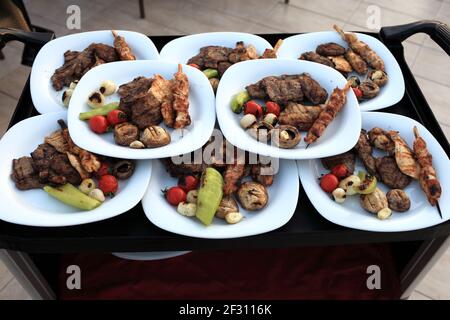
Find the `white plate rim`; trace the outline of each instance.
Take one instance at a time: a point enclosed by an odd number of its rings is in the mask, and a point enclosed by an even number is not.
[[[370,35],[354,32],[358,37],[361,40],[367,43],[371,47],[375,46],[378,48],[377,53],[383,57],[386,67],[391,69],[388,74],[390,82],[388,84],[392,84],[393,88],[390,91],[383,95],[382,93],[377,97],[372,99],[360,102],[360,107],[361,111],[368,111],[377,110],[389,107],[397,103],[403,98],[405,91],[405,85],[403,75],[400,67],[396,59],[385,45],[378,39]],[[307,47],[309,39],[324,38],[323,43],[332,41],[338,43],[343,41],[336,31],[320,31],[294,35],[284,39],[282,44],[279,49],[278,54],[278,58],[293,59],[292,54],[293,54],[288,48],[291,42],[297,43],[304,43]],[[387,101],[380,102],[378,97],[382,97]],[[298,56],[303,52],[305,51],[300,50],[295,54]],[[387,85],[381,90],[388,88]],[[399,90],[393,90],[397,88]]]
[[[418,227],[411,227],[397,223],[394,226],[389,219],[384,221],[378,220],[374,214],[373,219],[373,223],[368,226],[362,226],[351,221],[344,223],[335,217],[342,215],[348,211],[345,206],[334,204],[331,199],[322,202],[315,200],[315,194],[322,191],[313,172],[312,167],[314,161],[320,161],[320,159],[310,159],[312,160],[297,161],[299,176],[304,190],[312,204],[321,215],[330,222],[346,227],[365,231],[378,232],[402,232],[418,230],[434,226],[450,220],[450,215],[445,211],[450,209],[450,197],[441,196],[440,200],[440,204],[442,211],[443,219],[440,218],[436,207],[428,205],[423,209],[420,214],[428,217],[429,221]],[[450,161],[442,147],[433,135],[420,123],[415,120],[405,116],[396,114],[380,112],[362,112],[363,117],[390,117],[400,121],[409,121],[411,124],[411,132],[414,125],[418,127],[420,133],[430,147],[432,145],[436,149],[440,156],[445,156],[439,162],[439,167],[450,167]],[[443,192],[449,192],[450,188],[450,172],[437,169]],[[433,165],[436,165],[437,156],[433,153]],[[362,214],[368,214],[362,207],[361,209]],[[403,214],[394,212],[393,214]],[[442,164],[446,162],[446,166]],[[448,179],[443,178],[448,177]]]
[[[239,73],[239,70],[244,68],[248,65],[255,64],[255,68],[259,67],[263,69],[265,65],[278,65],[289,64],[293,68],[302,68],[318,70],[330,74],[341,88],[345,85],[346,80],[340,73],[333,69],[313,62],[288,59],[263,59],[245,61],[231,66],[223,76],[219,84],[216,95],[216,112],[219,125],[225,137],[232,144],[241,149],[260,155],[294,160],[316,158],[331,156],[333,152],[326,151],[318,152],[313,143],[308,149],[303,148],[293,149],[283,149],[261,143],[247,135],[239,125],[231,125],[226,122],[233,121],[232,117],[239,117],[239,115],[231,114],[229,103],[231,97],[225,96],[222,89],[230,81],[232,81],[234,73]],[[357,141],[361,127],[361,120],[359,106],[356,97],[351,89],[347,94],[346,109],[337,116],[342,117],[344,113],[353,113],[358,115],[351,118],[353,126],[347,131],[353,139],[346,139],[341,145],[338,153],[342,153],[351,149]],[[244,135],[244,139],[239,139],[234,134],[233,129],[240,130]],[[291,74],[293,72],[280,72],[279,74],[287,73]],[[314,78],[314,74],[310,74]],[[305,135],[303,133],[302,140]]]
[[[113,143],[105,142],[107,147],[100,150],[98,144],[90,139],[84,139],[95,134],[89,130],[88,125],[79,119],[79,112],[82,110],[86,111],[83,94],[84,85],[88,86],[88,82],[96,78],[100,74],[118,66],[122,69],[128,70],[126,65],[134,65],[144,70],[139,74],[147,76],[152,75],[157,72],[158,68],[162,68],[173,69],[173,74],[177,70],[178,64],[172,62],[157,60],[139,60],[135,61],[127,61],[113,62],[101,65],[87,72],[80,81],[77,86],[78,90],[73,93],[70,104],[68,114],[68,125],[73,141],[80,147],[92,152],[112,157],[131,159],[149,159],[169,157],[191,152],[199,148],[207,142],[213,130],[216,119],[215,110],[215,102],[213,90],[208,80],[200,70],[187,65],[182,66],[183,70],[190,79],[191,91],[193,82],[198,86],[191,95],[201,96],[201,104],[197,106],[199,115],[201,113],[201,120],[197,125],[195,121],[186,129],[199,132],[197,135],[201,134],[201,139],[196,140],[192,137],[184,141],[190,143],[179,144],[174,148],[174,142],[162,147],[156,148],[134,149],[127,147],[117,145]],[[208,112],[202,112],[200,111],[208,108]],[[134,76],[130,76],[129,82]],[[118,86],[123,83],[117,83]]]
[[[47,52],[55,50],[60,51],[61,57],[66,50],[74,50],[73,45],[71,48],[69,43],[79,41],[79,39],[92,39],[94,43],[96,38],[106,36],[106,33],[112,34],[110,30],[98,30],[96,31],[91,31],[76,33],[60,37],[52,40],[47,43],[41,48],[36,57],[33,64],[30,75],[30,90],[33,103],[37,111],[41,114],[53,112],[68,111],[63,106],[55,102],[50,94],[57,94],[55,90],[51,87],[50,80],[51,74],[47,75],[46,73],[51,72],[46,69],[48,62]],[[139,32],[123,30],[116,30],[118,34],[124,36],[130,47],[137,47],[145,53],[140,60],[159,60],[159,55],[158,50],[151,39],[145,35]],[[111,41],[109,43],[112,45],[113,38],[111,34]],[[49,90],[53,90],[53,93],[48,92],[47,85]],[[59,46],[65,46],[59,50]],[[61,67],[62,64],[54,68]],[[135,42],[135,39],[140,40]]]
[[[174,227],[174,224],[168,223],[163,223],[158,219],[158,215],[161,215],[161,207],[156,208],[155,205],[165,201],[160,194],[160,188],[153,186],[158,183],[156,175],[153,175],[146,193],[142,200],[142,206],[145,214],[150,221],[159,228],[166,231],[180,235],[204,239],[225,239],[238,238],[257,235],[275,230],[283,226],[289,222],[293,216],[298,205],[299,207],[298,198],[300,182],[298,176],[290,177],[294,183],[290,185],[290,194],[294,195],[292,202],[287,204],[281,209],[284,213],[276,223],[268,226],[258,226],[246,232],[237,232],[233,231],[236,227],[240,229],[239,224],[231,225],[214,225],[214,220],[212,225],[204,228],[201,232],[190,231],[189,228],[185,229],[178,227]],[[280,160],[280,168],[287,170],[297,172],[295,161],[289,160]],[[165,174],[169,175],[161,163],[154,163],[153,166],[156,172],[161,172],[160,169]],[[184,221],[180,219],[196,219],[194,218],[184,217],[180,215],[178,221]],[[211,232],[215,226],[221,233],[215,233]],[[170,207],[170,210],[174,210],[175,214],[178,214],[175,207]],[[278,214],[278,212],[273,212],[270,214]],[[154,162],[159,160],[153,159]],[[202,223],[198,222],[199,226]]]
[[[46,210],[17,203],[4,192],[0,193],[0,200],[6,203],[0,209],[0,219],[7,222],[26,226],[45,227],[58,227],[80,225],[104,220],[115,217],[126,212],[138,204],[146,191],[152,174],[152,162],[148,160],[146,161],[137,161],[135,171],[133,175],[126,183],[130,183],[128,193],[126,188],[118,193],[114,198],[110,199],[99,207],[91,211],[61,212],[62,213],[51,211],[52,220],[30,221],[26,215],[38,214],[32,219],[36,219],[46,212]],[[0,150],[3,151],[18,135],[22,135],[26,128],[55,122],[59,119],[65,119],[67,115],[64,111],[56,113],[49,113],[28,118],[17,123],[7,131],[0,141]],[[12,188],[18,193],[27,191],[21,191],[15,188],[14,183],[9,176],[3,179],[0,183],[1,189]],[[2,162],[8,160],[9,164],[15,156],[10,156],[10,152],[0,152],[0,158],[2,161],[1,168],[8,165],[10,171],[9,165]],[[49,201],[58,201],[45,194],[45,190],[38,190],[42,192],[43,196],[47,196]],[[20,215],[9,215],[5,212],[20,212]],[[29,152],[19,156],[28,156],[34,149]],[[50,129],[48,135],[53,131]],[[125,197],[128,201],[123,201]]]

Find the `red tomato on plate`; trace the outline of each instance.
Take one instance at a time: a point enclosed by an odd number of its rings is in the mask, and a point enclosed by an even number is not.
[[[98,115],[89,119],[89,126],[92,131],[98,134],[100,134],[104,133],[108,131],[109,125],[107,118],[103,116]]]

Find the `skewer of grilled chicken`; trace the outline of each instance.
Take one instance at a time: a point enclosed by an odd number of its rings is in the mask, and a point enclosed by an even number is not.
[[[188,111],[189,105],[189,82],[186,74],[182,72],[182,66],[183,65],[179,64],[177,73],[175,73],[172,87],[174,100],[173,101],[173,109],[175,112],[174,129],[180,129],[191,124],[191,119]]]
[[[136,58],[132,52],[130,48],[123,37],[119,36],[117,32],[115,30],[111,30],[114,37],[114,47],[121,61],[122,60],[136,60]]]
[[[385,71],[385,66],[383,60],[379,57],[377,53],[370,48],[367,44],[360,40],[358,38],[354,33],[349,32],[345,32],[340,28],[336,24],[332,27],[339,33],[343,40],[347,42],[351,49],[362,57],[373,69]]]
[[[423,138],[420,135],[417,127],[415,126],[413,130],[415,136],[415,140],[413,144],[413,149],[418,162],[420,166],[419,182],[422,189],[425,193],[428,200],[431,205],[434,206],[438,203],[438,199],[440,198],[442,191],[440,183],[437,177],[436,171],[432,164],[432,156],[427,149],[427,145]]]
[[[335,118],[339,111],[342,109],[346,102],[346,94],[351,86],[351,82],[349,80],[342,89],[336,87],[326,103],[324,109],[320,113],[318,117],[314,122],[304,139],[308,145],[314,142],[321,136],[328,126]]]
[[[397,131],[390,131],[386,133],[389,134],[388,135],[394,143],[395,148],[394,149],[394,155],[398,166],[400,170],[403,173],[415,179],[419,179],[420,167],[415,158],[414,154],[406,142],[400,136]]]
[[[263,53],[260,58],[262,59],[273,58],[277,58],[277,52],[282,44],[283,42],[282,38],[281,40],[280,38],[275,45],[273,49],[271,49],[267,48]]]

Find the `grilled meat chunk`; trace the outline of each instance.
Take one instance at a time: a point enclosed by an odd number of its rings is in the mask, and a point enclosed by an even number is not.
[[[265,90],[262,85],[262,80],[261,80],[257,82],[258,83],[248,85],[246,88],[247,91],[251,98],[256,99],[266,99],[267,95]]]
[[[30,157],[21,157],[21,158],[13,160],[12,168],[13,170],[11,177],[15,183],[16,187],[20,190],[26,190],[40,188],[43,186],[39,180],[38,172],[34,166],[33,159]]]
[[[334,66],[334,68],[344,74],[345,74],[349,73],[353,71],[353,69],[351,65],[344,57],[345,56],[329,56],[331,57],[327,57],[333,62]]]
[[[362,57],[349,48],[345,53],[344,57],[350,64],[355,71],[360,74],[366,74],[368,70],[367,64],[362,58]]]
[[[225,172],[223,173],[224,183],[223,190],[225,195],[229,195],[235,192],[239,187],[240,181],[241,179],[244,175],[245,171],[245,165],[243,164],[233,164],[227,166]]]
[[[280,114],[278,119],[280,124],[285,125],[290,125],[295,127],[301,131],[308,131],[318,117],[323,107],[317,106],[305,106],[301,104],[290,102],[284,110]]]
[[[51,158],[50,165],[50,170],[51,168],[49,179],[50,183],[58,184],[70,183],[74,185],[77,185],[81,183],[81,178],[79,174],[76,170],[71,164],[67,156],[67,155],[58,153]]]
[[[370,143],[375,147],[379,149],[387,152],[391,155],[394,154],[395,149],[395,145],[394,143],[387,133],[387,132],[382,129],[378,127],[375,127],[368,132],[368,135]]]
[[[129,82],[120,86],[118,90],[118,93],[121,98],[120,101],[120,109],[126,113],[131,118],[131,108],[135,99],[143,98],[148,92],[152,84],[153,78],[137,77]]]
[[[218,69],[217,67],[219,74],[220,78],[224,73],[232,64],[233,63],[227,62],[221,62],[219,63],[218,64]]]
[[[299,59],[302,60],[310,61],[322,64],[332,68],[334,68],[334,65],[332,61],[331,61],[326,57],[320,55],[315,52],[311,51],[301,54]]]
[[[375,159],[376,168],[382,182],[392,189],[404,189],[411,181],[409,177],[400,171],[394,158],[390,156],[386,156],[379,158]]]
[[[250,171],[253,181],[258,182],[267,187],[267,186],[271,186],[273,183],[274,177],[273,173],[271,174],[270,175],[268,171],[274,172],[271,170],[270,166],[266,165],[258,164],[254,164],[256,165],[251,165],[251,167]],[[262,170],[265,169],[264,171]]]
[[[329,170],[333,169],[336,166],[342,164],[346,165],[347,169],[352,173],[355,169],[356,156],[353,152],[349,151],[344,153],[337,155],[324,158],[321,159],[321,162],[324,167]]]
[[[327,56],[325,57],[332,56],[340,56],[344,54],[345,52],[345,48],[338,44],[336,43],[331,42],[319,45],[316,49],[316,53],[322,56]]]
[[[202,173],[205,167],[206,167],[204,163],[202,163],[196,164],[198,163],[186,164],[183,163],[179,164],[174,164],[171,158],[163,158],[165,159],[161,159],[161,161],[166,169],[167,172],[173,177],[179,177],[189,175],[198,175]]]
[[[360,133],[360,136],[357,143],[355,147],[355,149],[357,152],[359,157],[362,161],[365,167],[369,173],[373,176],[377,177],[377,179],[381,179],[377,172],[375,159],[372,155],[372,147],[368,140],[367,133],[363,128]]]
[[[228,61],[228,57],[232,49],[230,48],[219,46],[207,46],[200,49],[200,53],[188,60],[187,64],[195,63],[201,67],[217,69],[219,61],[220,62]]]
[[[289,102],[299,102],[303,101],[303,94],[301,84],[299,79],[287,79],[273,78],[272,77],[264,79],[263,83],[266,92],[269,98],[273,101],[281,105],[285,105]]]
[[[325,102],[328,96],[327,91],[316,81],[307,73],[302,73],[298,78],[300,82],[303,94],[308,100],[314,104],[320,104]]]

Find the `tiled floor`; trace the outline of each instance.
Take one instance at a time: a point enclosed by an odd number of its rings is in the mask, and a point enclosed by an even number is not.
[[[212,31],[239,31],[257,33],[284,32],[299,32],[329,30],[332,23],[338,23],[348,30],[367,30],[368,10],[369,5],[376,5],[380,10],[381,25],[385,26],[406,23],[422,19],[436,19],[450,24],[450,0],[340,0],[291,0],[290,5],[286,5],[280,0],[211,0],[207,1],[195,0],[146,0],[146,20],[139,19],[138,1],[76,0],[53,1],[49,0],[26,0],[26,5],[33,23],[54,30],[60,36],[76,32],[103,29],[125,29],[138,31],[150,35],[185,34]],[[448,107],[450,70],[448,56],[425,35],[421,34],[408,39],[404,44],[406,48],[405,56],[445,133],[450,139],[450,112]],[[6,57],[6,61],[0,61],[0,136],[3,134],[29,72],[29,68],[20,65],[21,44],[9,44],[3,51]],[[414,292],[410,299],[450,299],[450,248]],[[15,299],[30,298],[0,261],[0,299]],[[81,9],[81,30],[67,30],[66,25],[66,8],[72,4],[78,4]]]

